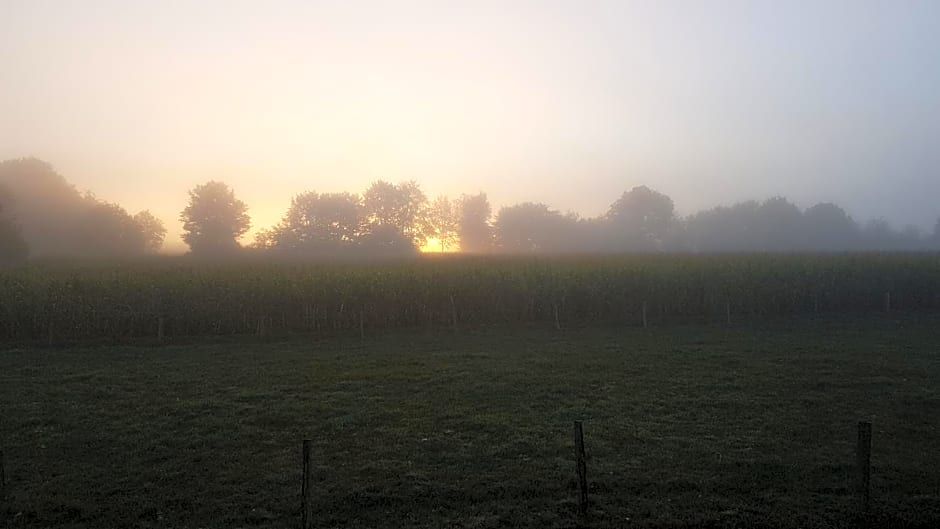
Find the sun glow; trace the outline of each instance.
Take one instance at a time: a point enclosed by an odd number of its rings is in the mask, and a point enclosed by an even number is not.
[[[440,240],[436,238],[428,238],[424,245],[419,248],[422,253],[434,254],[447,253],[456,253],[460,251],[459,246],[455,245],[447,246],[442,249]]]

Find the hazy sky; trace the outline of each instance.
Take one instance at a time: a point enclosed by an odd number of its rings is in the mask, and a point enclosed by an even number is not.
[[[805,207],[818,200],[838,201],[857,217],[884,216],[899,226],[910,222],[930,228],[940,212],[940,2],[933,0],[760,1],[492,0],[446,1],[0,0],[0,159],[34,155],[52,163],[77,186],[135,211],[148,207],[168,222],[174,237],[188,187],[211,178],[227,181],[250,206],[257,226],[274,223],[297,191],[361,191],[374,179],[417,179],[429,195],[487,191],[496,206],[529,199],[587,215],[598,215],[624,190],[643,183],[673,196],[681,214],[736,200],[783,194]]]

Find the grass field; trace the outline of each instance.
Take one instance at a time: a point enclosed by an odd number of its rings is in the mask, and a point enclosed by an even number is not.
[[[874,422],[873,517],[878,525],[936,527],[940,520],[940,316],[757,320],[724,325],[638,327],[473,327],[455,334],[415,330],[365,338],[215,339],[153,347],[20,348],[0,351],[0,445],[6,454],[7,497],[0,511],[0,527],[300,527],[301,440],[315,441],[316,527],[424,527],[447,528],[532,527],[850,527],[856,518],[852,494],[856,424],[862,418]],[[576,515],[572,421],[584,419],[592,502],[587,519]]]

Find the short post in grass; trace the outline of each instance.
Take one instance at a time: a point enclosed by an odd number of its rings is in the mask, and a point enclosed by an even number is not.
[[[732,325],[731,310],[731,305],[730,301],[726,301],[726,321],[728,325]]]
[[[647,317],[648,309],[647,302],[643,300],[642,307],[642,324],[644,328],[648,328],[648,315]]]
[[[872,423],[865,421],[859,421],[858,426],[857,447],[856,451],[857,459],[857,469],[856,492],[859,510],[862,513],[867,513],[869,509],[871,496],[870,488],[871,470],[871,457]]]
[[[162,315],[158,319],[158,324],[157,337],[160,342],[164,341],[165,335],[165,319]]]
[[[311,467],[312,459],[312,441],[308,440],[303,440],[303,461],[302,506],[302,529],[311,529],[313,522],[312,478],[312,471]]]
[[[884,293],[884,312],[888,314],[891,310],[891,295],[890,291]]]
[[[586,471],[586,461],[583,430],[583,421],[575,421],[574,424],[576,465],[576,469],[579,493],[578,502],[579,514],[583,516],[587,514],[588,500],[588,489]]]

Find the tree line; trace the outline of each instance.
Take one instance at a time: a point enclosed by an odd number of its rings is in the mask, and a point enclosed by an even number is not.
[[[525,202],[501,208],[494,213],[485,193],[466,194],[454,199],[442,195],[430,200],[416,182],[375,182],[361,194],[304,192],[296,195],[278,224],[258,231],[253,242],[244,247],[239,240],[252,228],[247,205],[223,182],[211,181],[190,190],[187,204],[179,216],[183,226],[183,240],[195,256],[228,256],[239,253],[303,257],[410,255],[431,241],[440,251],[457,250],[474,254],[497,253],[752,252],[909,251],[940,250],[940,219],[932,233],[923,233],[913,226],[898,231],[882,218],[860,224],[834,203],[820,203],[804,210],[782,197],[717,207],[684,217],[677,216],[672,198],[644,186],[635,187],[614,200],[604,215],[587,219],[571,212],[561,212],[541,203]],[[33,158],[0,162],[0,261],[23,261],[30,255],[48,255],[114,258],[139,256],[159,252],[167,232],[162,221],[146,210],[132,215],[119,205],[102,201],[90,193],[80,193],[47,163]]]

